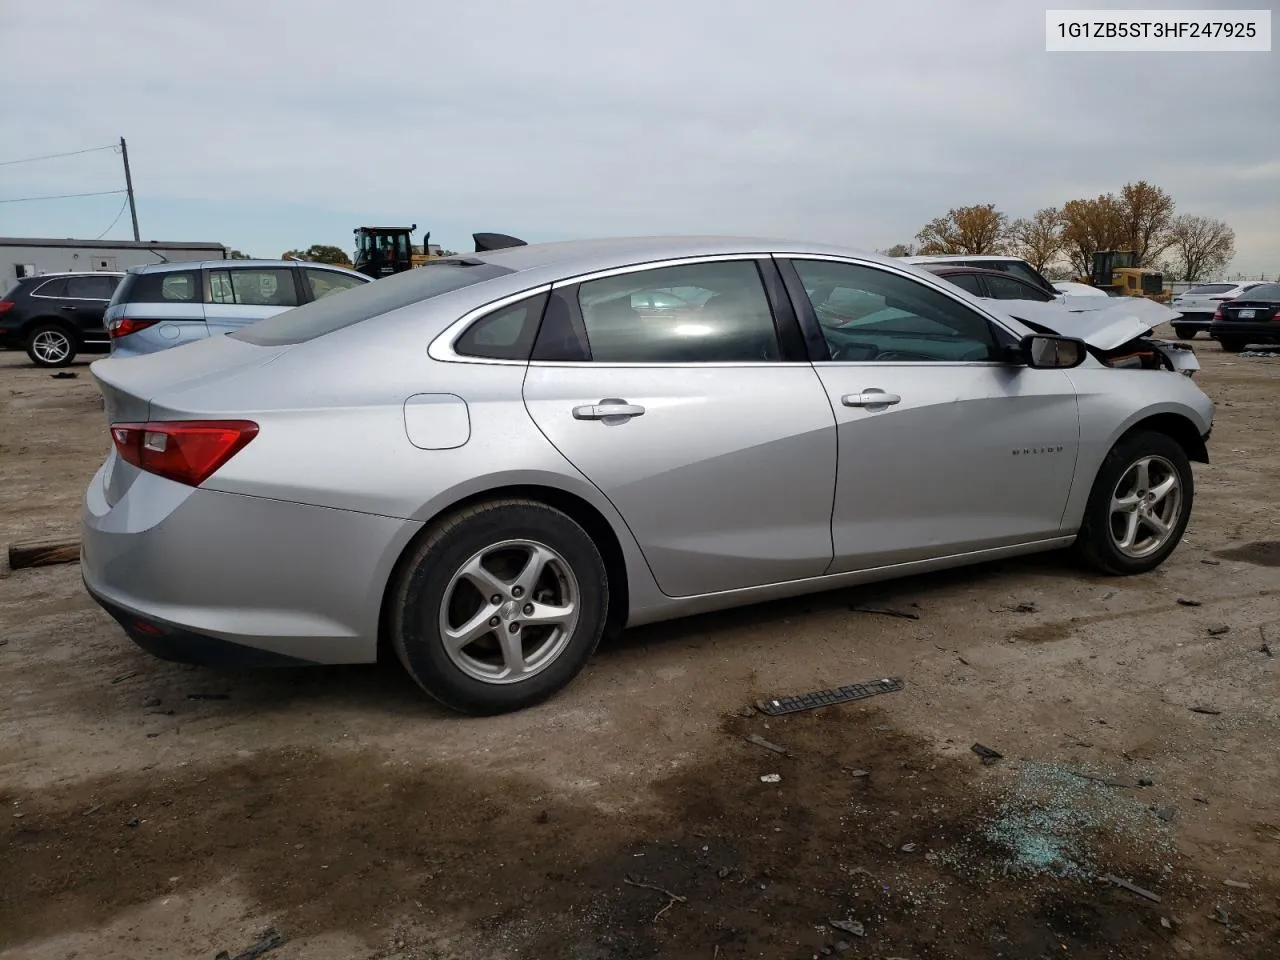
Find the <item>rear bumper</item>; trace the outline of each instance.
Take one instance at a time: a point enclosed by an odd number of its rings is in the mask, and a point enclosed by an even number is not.
[[[1196,330],[1208,330],[1212,323],[1212,314],[1183,313],[1180,317],[1169,322],[1176,328],[1192,328]]]
[[[95,476],[86,491],[82,516],[81,572],[87,591],[139,645],[161,657],[193,663],[259,665],[362,663],[375,661],[382,596],[397,557],[420,525],[403,520],[188,487],[148,474],[140,474],[117,503],[108,506],[105,490],[114,457]]]
[[[1210,326],[1209,333],[1211,339],[1219,341],[1223,339],[1243,341],[1250,343],[1280,343],[1280,321],[1260,321],[1258,322],[1237,322],[1215,323]]]

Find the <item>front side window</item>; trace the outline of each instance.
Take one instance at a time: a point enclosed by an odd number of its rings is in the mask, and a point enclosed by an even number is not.
[[[978,276],[974,274],[948,274],[942,275],[945,280],[976,296],[983,297],[985,293],[982,288]]]
[[[303,272],[304,279],[312,300],[317,300],[330,295],[362,285],[364,281],[348,275],[331,270],[305,268]]]
[[[846,362],[977,362],[998,359],[993,330],[987,319],[958,301],[914,279],[871,266],[828,261],[796,259],[792,263],[809,298],[828,347],[831,360]]]
[[[612,276],[580,284],[578,299],[592,360],[599,362],[663,364],[680,363],[754,363],[780,360],[780,350],[772,314],[758,268],[753,260],[707,262],[658,268]]]
[[[210,302],[220,304],[290,307],[298,304],[292,269],[252,268],[210,271]]]

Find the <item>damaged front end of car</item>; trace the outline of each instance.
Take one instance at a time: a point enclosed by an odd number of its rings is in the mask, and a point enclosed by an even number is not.
[[[1173,371],[1192,378],[1201,367],[1193,347],[1188,343],[1151,336],[1155,328],[1180,316],[1178,312],[1153,301],[1140,298],[1065,297],[1061,302],[1004,301],[1000,304],[1011,316],[1033,330],[1075,337],[1084,341],[1090,353],[1109,367]]]

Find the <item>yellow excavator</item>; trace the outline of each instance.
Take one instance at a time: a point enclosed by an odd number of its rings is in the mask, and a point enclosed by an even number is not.
[[[1137,263],[1137,254],[1133,251],[1097,251],[1094,255],[1091,275],[1087,277],[1076,277],[1075,282],[1087,284],[1106,291],[1111,296],[1141,297],[1163,303],[1171,302],[1171,293],[1164,290],[1164,277],[1160,270],[1140,267]]]
[[[418,226],[414,224],[408,227],[387,227],[363,226],[353,229],[356,245],[352,268],[376,279],[419,267],[439,258],[439,254],[431,254],[430,233],[424,234],[421,253],[415,252],[411,236]],[[473,235],[476,252],[499,249],[512,246],[524,245],[524,241],[506,235],[493,233],[477,233]]]

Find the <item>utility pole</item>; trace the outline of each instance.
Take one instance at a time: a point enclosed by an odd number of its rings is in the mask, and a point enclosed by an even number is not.
[[[128,204],[130,208],[134,241],[140,241],[140,237],[134,193],[125,138],[121,137],[120,144],[126,182]]]

